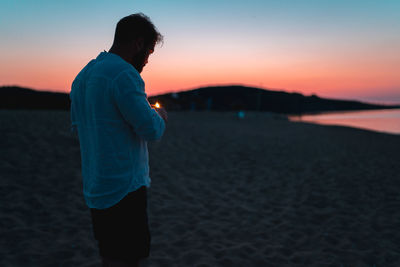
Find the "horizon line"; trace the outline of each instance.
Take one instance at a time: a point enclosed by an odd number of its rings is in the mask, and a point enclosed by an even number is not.
[[[315,93],[309,94],[305,94],[299,91],[290,91],[286,89],[274,88],[264,87],[238,83],[229,84],[225,83],[221,83],[219,84],[209,84],[199,85],[194,87],[190,87],[186,89],[181,89],[171,90],[161,93],[152,94],[148,94],[148,98],[153,97],[175,93],[191,91],[204,88],[211,87],[231,87],[238,86],[242,87],[253,88],[262,90],[279,92],[290,93],[295,93],[300,94],[306,97],[316,96],[323,99],[326,99],[342,101],[355,101],[364,103],[369,104],[381,105],[392,106],[400,106],[400,102],[398,103],[393,102],[391,105],[384,101],[377,101],[375,102],[356,99],[346,98],[340,98],[322,97]],[[0,88],[5,87],[17,87],[31,90],[41,92],[58,93],[65,94],[69,94],[69,92],[59,91],[56,89],[40,89],[31,87],[27,87],[15,84],[9,85],[0,85]]]

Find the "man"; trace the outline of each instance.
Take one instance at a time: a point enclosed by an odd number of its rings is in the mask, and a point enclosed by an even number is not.
[[[150,237],[147,215],[147,198],[146,191],[150,184],[147,141],[160,139],[164,132],[168,113],[162,108],[152,108],[148,101],[140,73],[148,61],[149,55],[153,53],[156,44],[162,41],[162,37],[148,17],[140,13],[122,18],[117,25],[113,44],[109,52],[102,52],[82,69],[73,82],[70,95],[71,101],[71,117],[73,129],[77,129],[80,145],[84,198],[91,211],[94,235],[98,243],[103,266],[139,266],[140,260],[149,257]]]

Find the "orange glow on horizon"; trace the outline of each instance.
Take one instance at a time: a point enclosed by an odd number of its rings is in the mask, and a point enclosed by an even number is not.
[[[186,57],[175,59],[160,50],[160,55],[152,57],[142,74],[146,87],[146,92],[149,96],[166,93],[193,89],[205,86],[226,85],[240,85],[292,92],[297,92],[307,95],[315,94],[323,97],[342,98],[353,98],[383,94],[397,94],[400,86],[400,77],[397,72],[400,60],[396,56],[391,60],[387,60],[387,56],[383,53],[386,61],[379,59],[379,53],[365,60],[356,57],[351,60],[336,59],[332,56],[320,59],[312,58],[308,59],[304,58],[291,61],[285,55],[278,61],[279,55],[270,56],[267,61],[250,58],[243,67],[236,62],[236,58],[229,59],[226,54],[220,60],[216,59],[209,63],[202,55],[195,55],[190,58]],[[78,58],[71,59],[71,55],[55,56],[50,57],[35,56],[22,64],[13,57],[6,57],[0,66],[0,85],[17,85],[42,90],[56,91],[68,93],[73,80],[78,73],[95,55],[74,55]]]

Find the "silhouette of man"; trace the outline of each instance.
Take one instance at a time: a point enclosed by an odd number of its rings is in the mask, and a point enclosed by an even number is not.
[[[156,44],[162,41],[162,37],[148,17],[139,12],[123,18],[117,23],[113,45],[108,52],[102,52],[82,69],[73,82],[70,94],[72,128],[77,130],[80,144],[84,199],[90,209],[94,234],[98,244],[103,266],[139,266],[140,260],[149,257],[150,237],[147,213],[147,188],[150,184],[147,141],[160,139],[164,132],[168,113],[162,108],[152,108],[147,99],[143,81],[140,74],[154,50]]]

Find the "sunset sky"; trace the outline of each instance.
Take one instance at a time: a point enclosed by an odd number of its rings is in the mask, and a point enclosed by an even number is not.
[[[102,51],[110,49],[116,24],[121,17],[141,11],[150,17],[164,37],[164,45],[157,47],[142,75],[146,83],[146,90],[149,95],[196,88],[200,86],[238,84],[310,94],[333,98],[361,100],[380,103],[400,103],[400,0],[394,0],[339,0],[331,1],[325,0],[303,1],[267,0],[229,1],[207,0],[197,1],[151,0],[135,1],[75,0],[65,1],[43,0],[38,1],[18,0],[2,0],[0,12],[0,85],[16,85],[43,90],[69,92],[72,81],[83,66]]]

